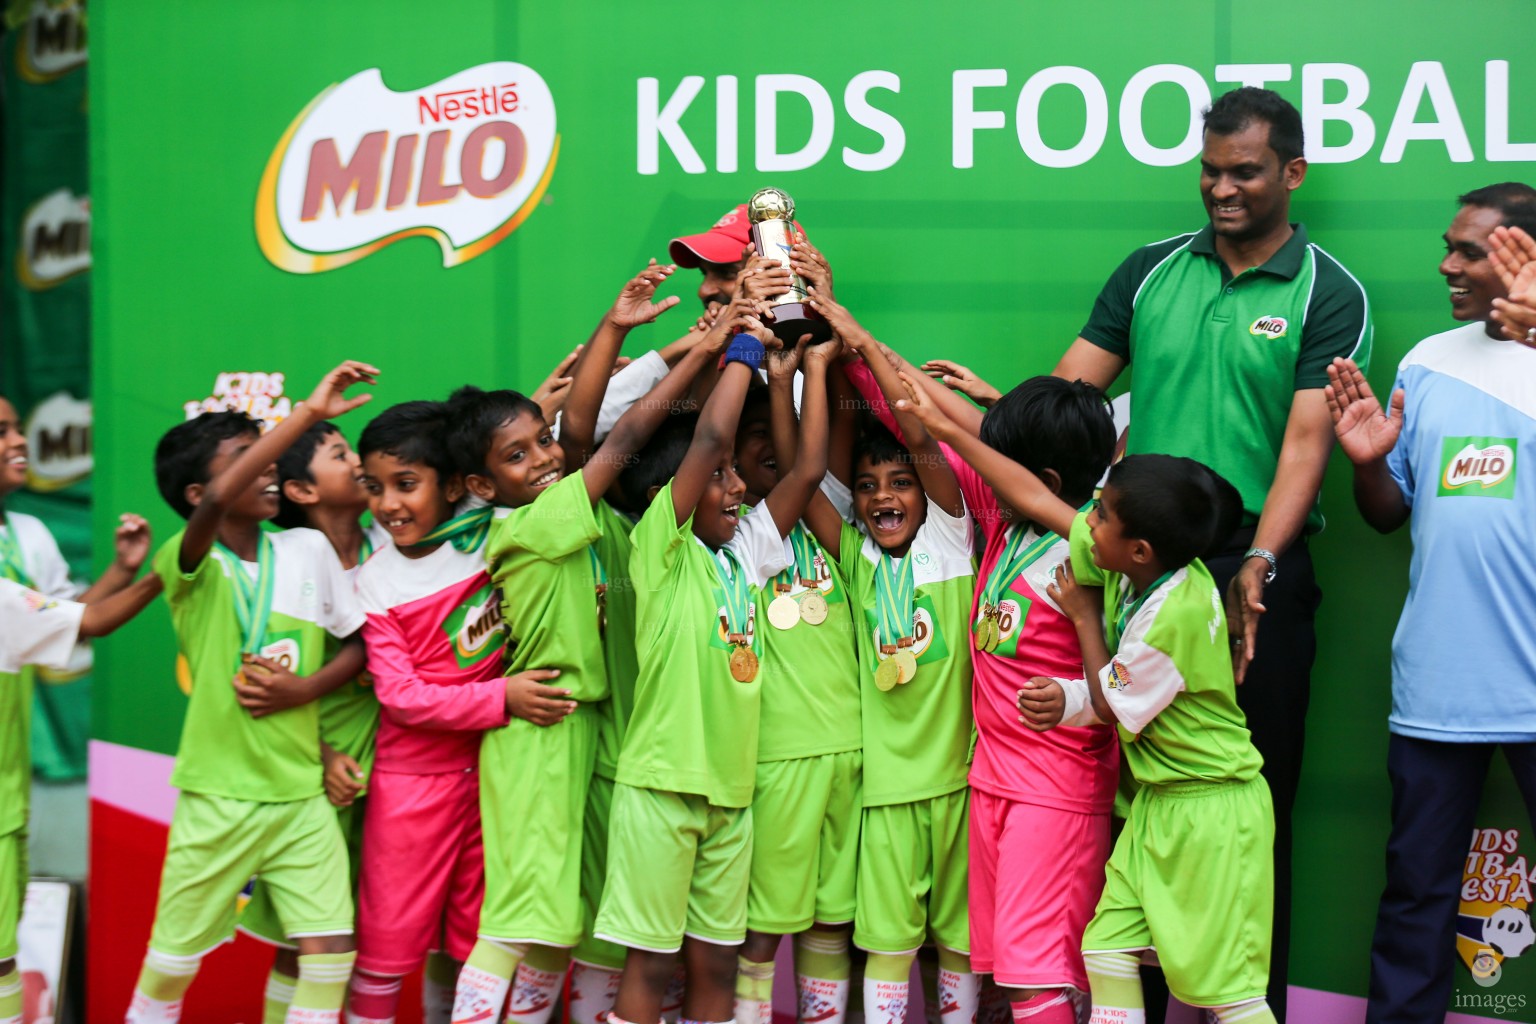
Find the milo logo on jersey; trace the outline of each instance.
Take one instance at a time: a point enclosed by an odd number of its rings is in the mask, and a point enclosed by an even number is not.
[[[728,640],[729,628],[723,588],[715,587],[713,591],[713,598],[717,607],[717,627],[709,640],[709,646],[716,649],[731,650],[735,648]],[[757,650],[755,624],[756,620],[757,602],[749,598],[747,608],[746,634],[748,645]]]
[[[1437,494],[1441,496],[1476,496],[1512,499],[1515,495],[1517,438],[1445,437],[1442,443],[1442,469]]]
[[[1281,316],[1267,315],[1258,318],[1249,326],[1249,333],[1256,337],[1262,337],[1271,340],[1278,340],[1286,335],[1289,325],[1287,319]]]
[[[1473,831],[1463,875],[1457,929],[1457,954],[1479,984],[1490,987],[1500,979],[1504,961],[1522,956],[1536,941],[1530,917],[1533,881],[1530,864],[1519,850],[1519,829],[1478,828]]]
[[[912,651],[919,666],[935,663],[949,657],[950,651],[945,640],[936,627],[936,616],[932,600],[928,595],[918,595],[914,603],[913,642]],[[879,661],[889,656],[879,653],[882,643],[896,643],[895,637],[888,641],[882,639],[876,614],[873,609],[865,609],[865,617]]]
[[[302,650],[297,633],[287,634],[274,634],[268,633],[269,642],[262,646],[258,653],[259,657],[275,662],[284,670],[296,674],[303,673],[302,658]]]
[[[501,650],[505,643],[506,628],[501,609],[499,592],[491,585],[487,583],[457,607],[441,626],[460,668],[467,668],[480,662],[489,655]]]

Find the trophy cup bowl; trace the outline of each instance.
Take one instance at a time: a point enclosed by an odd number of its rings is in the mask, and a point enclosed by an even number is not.
[[[751,240],[758,254],[777,261],[786,268],[790,268],[790,256],[794,238],[794,200],[785,192],[776,188],[764,188],[755,193],[747,203],[748,218],[751,223]],[[793,274],[790,290],[769,300],[773,317],[769,326],[784,345],[791,347],[798,343],[801,336],[810,334],[815,344],[831,338],[831,329],[824,317],[807,303],[808,294],[803,279]]]

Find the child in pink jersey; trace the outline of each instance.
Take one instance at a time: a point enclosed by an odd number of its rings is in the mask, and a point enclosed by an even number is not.
[[[1027,728],[1020,719],[1017,696],[1032,678],[1082,677],[1082,656],[1073,623],[1046,594],[1050,569],[1067,558],[1067,540],[1016,517],[993,493],[986,459],[967,461],[946,445],[945,450],[985,540],[971,622],[977,740],[970,773],[969,892],[972,970],[992,977],[1009,1001],[1018,1024],[1070,1024],[1075,1019],[1070,990],[1088,990],[1080,943],[1101,892],[1110,845],[1110,819],[1118,778],[1118,747],[1112,729],[1096,727],[1042,733]],[[1049,377],[1031,378],[1000,398],[982,418],[974,408],[906,365],[903,375],[984,442],[1030,468],[1072,505],[1087,503],[1114,450],[1114,429],[1101,393],[1086,384]],[[850,364],[849,375],[888,426],[896,424],[865,367]]]
[[[393,1021],[404,976],[418,968],[431,948],[462,962],[474,944],[484,884],[478,769],[481,732],[505,725],[513,714],[547,725],[570,711],[563,691],[541,684],[558,673],[531,671],[504,679],[502,657],[506,631],[482,551],[490,509],[451,516],[464,490],[443,445],[444,404],[421,401],[394,406],[368,425],[358,444],[373,515],[395,543],[379,550],[359,571],[356,588],[367,618],[363,630],[370,671],[382,710],[366,818],[358,908],[359,961],[348,1001],[349,1023]]]

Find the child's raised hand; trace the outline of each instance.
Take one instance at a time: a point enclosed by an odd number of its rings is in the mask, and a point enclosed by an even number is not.
[[[907,398],[899,399],[895,404],[895,410],[913,414],[934,437],[942,437],[950,424],[948,419],[925,392],[921,383],[916,381],[903,371],[898,371],[898,376],[907,393]]]
[[[583,350],[584,345],[578,345],[573,351],[563,358],[529,397],[539,406],[543,412],[546,423],[554,423],[557,414],[563,406],[573,380],[570,374],[573,367]]]
[[[1020,713],[1020,722],[1033,731],[1044,732],[1059,724],[1065,712],[1065,696],[1061,684],[1053,679],[1037,676],[1026,681],[1023,688],[1017,691],[1016,706]]]
[[[843,345],[840,339],[834,335],[831,339],[817,344],[807,344],[812,336],[808,334],[801,337],[800,344],[806,346],[802,362],[820,361],[823,365],[830,366],[843,355]]]
[[[137,514],[125,513],[120,516],[120,523],[115,532],[114,538],[115,560],[119,567],[131,574],[136,573],[147,558],[151,542],[151,532],[147,520]]]
[[[868,348],[877,344],[874,338],[852,315],[847,309],[816,287],[810,285],[808,303],[825,317],[835,333],[849,348],[864,355]]]
[[[753,254],[737,277],[737,294],[756,300],[763,300],[776,297],[788,291],[792,284],[793,276],[790,269],[774,259]]]
[[[1384,414],[1364,375],[1352,360],[1336,357],[1327,368],[1328,382],[1324,390],[1337,437],[1341,448],[1354,464],[1365,465],[1385,457],[1395,446],[1402,428],[1405,392],[1399,389],[1392,395],[1388,412]]]
[[[657,289],[677,269],[674,264],[660,265],[652,258],[647,267],[623,286],[608,314],[609,320],[616,327],[625,330],[656,320],[661,314],[679,304],[682,299],[678,296],[669,296],[657,302],[652,301]]]
[[[321,419],[330,419],[338,417],[357,408],[371,400],[372,395],[364,393],[352,398],[346,398],[344,392],[356,383],[375,384],[379,369],[368,364],[352,360],[348,360],[339,365],[321,380],[304,404]]]
[[[1047,586],[1047,594],[1061,609],[1066,616],[1076,624],[1087,621],[1099,621],[1103,610],[1103,588],[1082,586],[1076,581],[1070,561],[1056,564],[1051,571],[1051,581]]]
[[[983,407],[990,408],[1001,396],[997,389],[963,365],[950,360],[938,359],[926,361],[920,369],[950,389],[965,395]]]
[[[828,262],[815,246],[809,242],[803,232],[796,229],[794,235],[795,240],[791,249],[790,260],[791,269],[809,286],[814,288],[829,299],[833,298],[832,271]]]
[[[791,381],[801,364],[811,335],[803,335],[797,344],[792,347],[780,345],[780,347],[768,350],[765,361],[769,381]]]
[[[322,759],[324,763],[323,784],[328,800],[336,807],[350,807],[365,788],[365,777],[358,762],[348,755],[322,746]]]
[[[508,714],[542,727],[558,724],[577,707],[577,703],[568,699],[572,691],[548,685],[544,681],[558,678],[560,671],[532,669],[521,672],[507,679],[505,686],[505,704]]]

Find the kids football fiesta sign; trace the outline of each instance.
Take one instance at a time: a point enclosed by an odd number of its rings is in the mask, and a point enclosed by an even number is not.
[[[295,273],[317,273],[347,265],[406,237],[431,237],[440,244],[444,267],[456,266],[483,254],[511,234],[526,218],[545,192],[559,153],[555,108],[548,86],[536,71],[519,63],[502,61],[478,65],[419,89],[398,92],[385,85],[380,69],[368,69],[324,90],[299,113],[277,143],[260,181],[255,212],[256,235],[262,252],[276,267]]]

